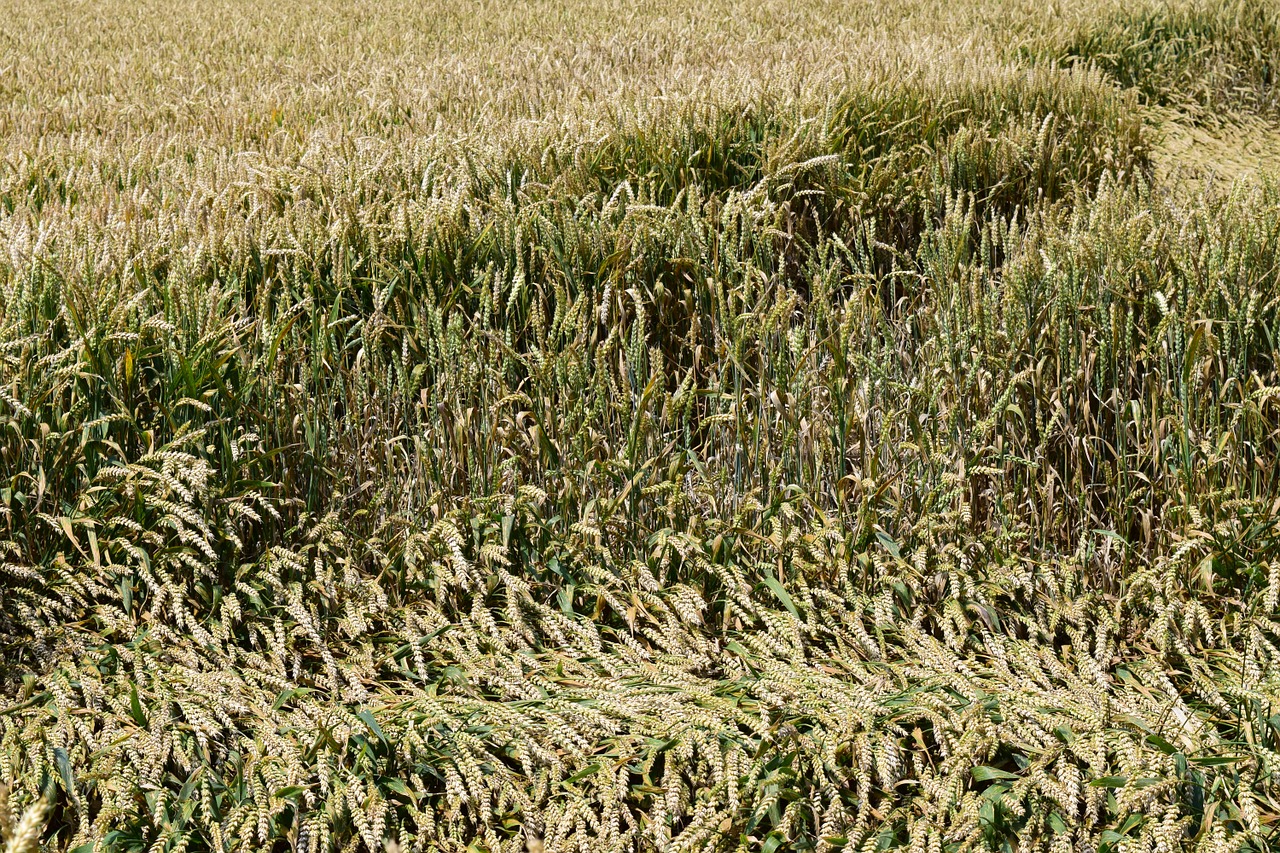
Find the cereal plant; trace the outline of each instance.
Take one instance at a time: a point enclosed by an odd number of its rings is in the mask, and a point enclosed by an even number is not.
[[[0,621],[0,848],[6,853],[723,851],[1097,853],[1269,850],[1280,816],[1280,163],[1276,81],[1280,12],[1272,3],[1088,0],[1073,7],[1009,0],[623,2],[596,0],[318,3],[0,0]]]

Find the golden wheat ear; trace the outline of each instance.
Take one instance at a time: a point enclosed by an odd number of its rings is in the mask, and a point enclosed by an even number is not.
[[[6,833],[8,840],[3,853],[36,853],[39,849],[41,836],[44,825],[48,804],[46,799],[42,797],[30,806],[16,826],[12,827],[11,819],[6,824],[12,828],[12,833]],[[12,817],[8,809],[6,789],[5,801],[5,811],[7,819]]]
[[[13,819],[10,807],[9,796],[9,787],[6,785],[0,785],[0,842],[2,842],[10,836],[13,825]]]

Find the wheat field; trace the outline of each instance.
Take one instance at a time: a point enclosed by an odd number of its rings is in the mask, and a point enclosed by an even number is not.
[[[0,848],[6,852],[613,853],[636,851],[1123,853],[1270,851],[1280,817],[1280,8],[1268,0],[759,0],[654,1],[262,0],[0,0]]]

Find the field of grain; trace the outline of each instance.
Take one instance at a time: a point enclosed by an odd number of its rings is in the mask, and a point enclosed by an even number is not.
[[[528,0],[297,0],[0,0],[0,847],[7,853],[689,852],[1136,853],[1270,851],[1280,819],[1280,7],[1267,0],[758,0]]]

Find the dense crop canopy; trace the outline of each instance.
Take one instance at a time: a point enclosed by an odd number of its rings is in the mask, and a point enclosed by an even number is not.
[[[1030,3],[844,2],[619,2],[274,4],[95,1],[74,6],[1,2],[0,217],[0,840],[8,853],[38,850],[549,851],[697,850],[1138,851],[1269,849],[1280,804],[1280,192],[1271,153],[1238,141],[1274,139],[1280,23],[1266,4],[1094,0],[1067,11]],[[1224,169],[1195,140],[1232,152]]]

